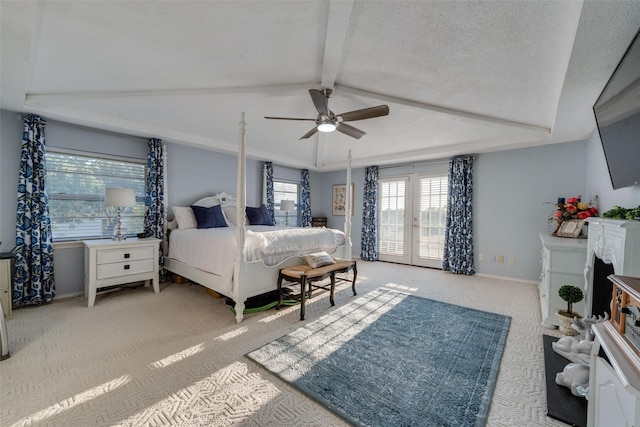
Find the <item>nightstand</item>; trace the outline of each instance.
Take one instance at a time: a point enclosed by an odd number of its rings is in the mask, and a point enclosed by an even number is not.
[[[12,314],[12,308],[13,274],[15,258],[15,255],[11,253],[0,253],[0,304],[2,304],[3,311],[5,319],[11,318]]]
[[[85,296],[88,300],[88,307],[92,307],[95,303],[96,293],[99,288],[141,281],[145,281],[145,286],[149,286],[149,282],[153,280],[153,288],[155,293],[159,293],[159,246],[160,240],[156,238],[130,238],[123,241],[105,240],[87,240],[83,241],[85,248]]]
[[[312,217],[312,227],[326,227],[327,225],[327,218],[325,217]]]

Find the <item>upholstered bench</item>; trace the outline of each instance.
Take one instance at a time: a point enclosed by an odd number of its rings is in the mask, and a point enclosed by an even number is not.
[[[325,289],[330,291],[330,303],[334,307],[334,293],[336,278],[336,273],[346,273],[352,270],[353,272],[352,287],[353,295],[357,295],[355,286],[357,274],[356,261],[351,261],[335,259],[335,263],[314,268],[306,264],[290,266],[279,270],[278,286],[279,302],[275,309],[280,309],[282,302],[282,284],[283,280],[300,284],[301,296],[300,320],[304,320],[305,314],[305,293],[306,285],[309,284],[309,293],[308,297],[311,298],[312,287]],[[331,278],[330,287],[319,285],[315,285],[312,283],[321,281],[327,278]]]

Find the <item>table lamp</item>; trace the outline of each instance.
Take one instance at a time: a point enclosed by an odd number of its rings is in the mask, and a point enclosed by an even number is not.
[[[295,202],[292,200],[281,200],[280,205],[280,209],[281,211],[285,211],[285,226],[288,226],[288,213],[289,211],[293,211],[295,208]]]
[[[136,202],[135,197],[135,193],[133,188],[106,188],[105,195],[105,205],[110,206],[117,207],[116,227],[115,227],[113,240],[122,241],[127,238],[122,234],[122,228],[121,213],[123,207],[134,207]]]

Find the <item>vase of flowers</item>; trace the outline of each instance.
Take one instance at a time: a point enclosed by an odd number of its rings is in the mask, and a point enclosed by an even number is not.
[[[581,196],[566,198],[558,198],[556,205],[556,209],[552,216],[549,217],[549,221],[557,221],[557,227],[553,234],[556,233],[564,221],[576,219],[577,220],[583,220],[587,218],[597,216],[598,214],[598,210],[591,201],[587,202],[581,202]]]

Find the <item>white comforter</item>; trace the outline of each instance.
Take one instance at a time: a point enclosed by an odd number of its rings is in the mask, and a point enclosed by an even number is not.
[[[265,265],[272,266],[294,255],[302,255],[320,251],[333,253],[337,247],[343,245],[346,239],[342,231],[325,228],[291,228],[267,226],[246,226],[244,257],[246,261],[253,261],[262,260]],[[232,276],[236,250],[236,226],[224,227],[225,228],[173,230],[170,235],[169,244],[169,257],[190,265],[204,271],[228,278]]]

